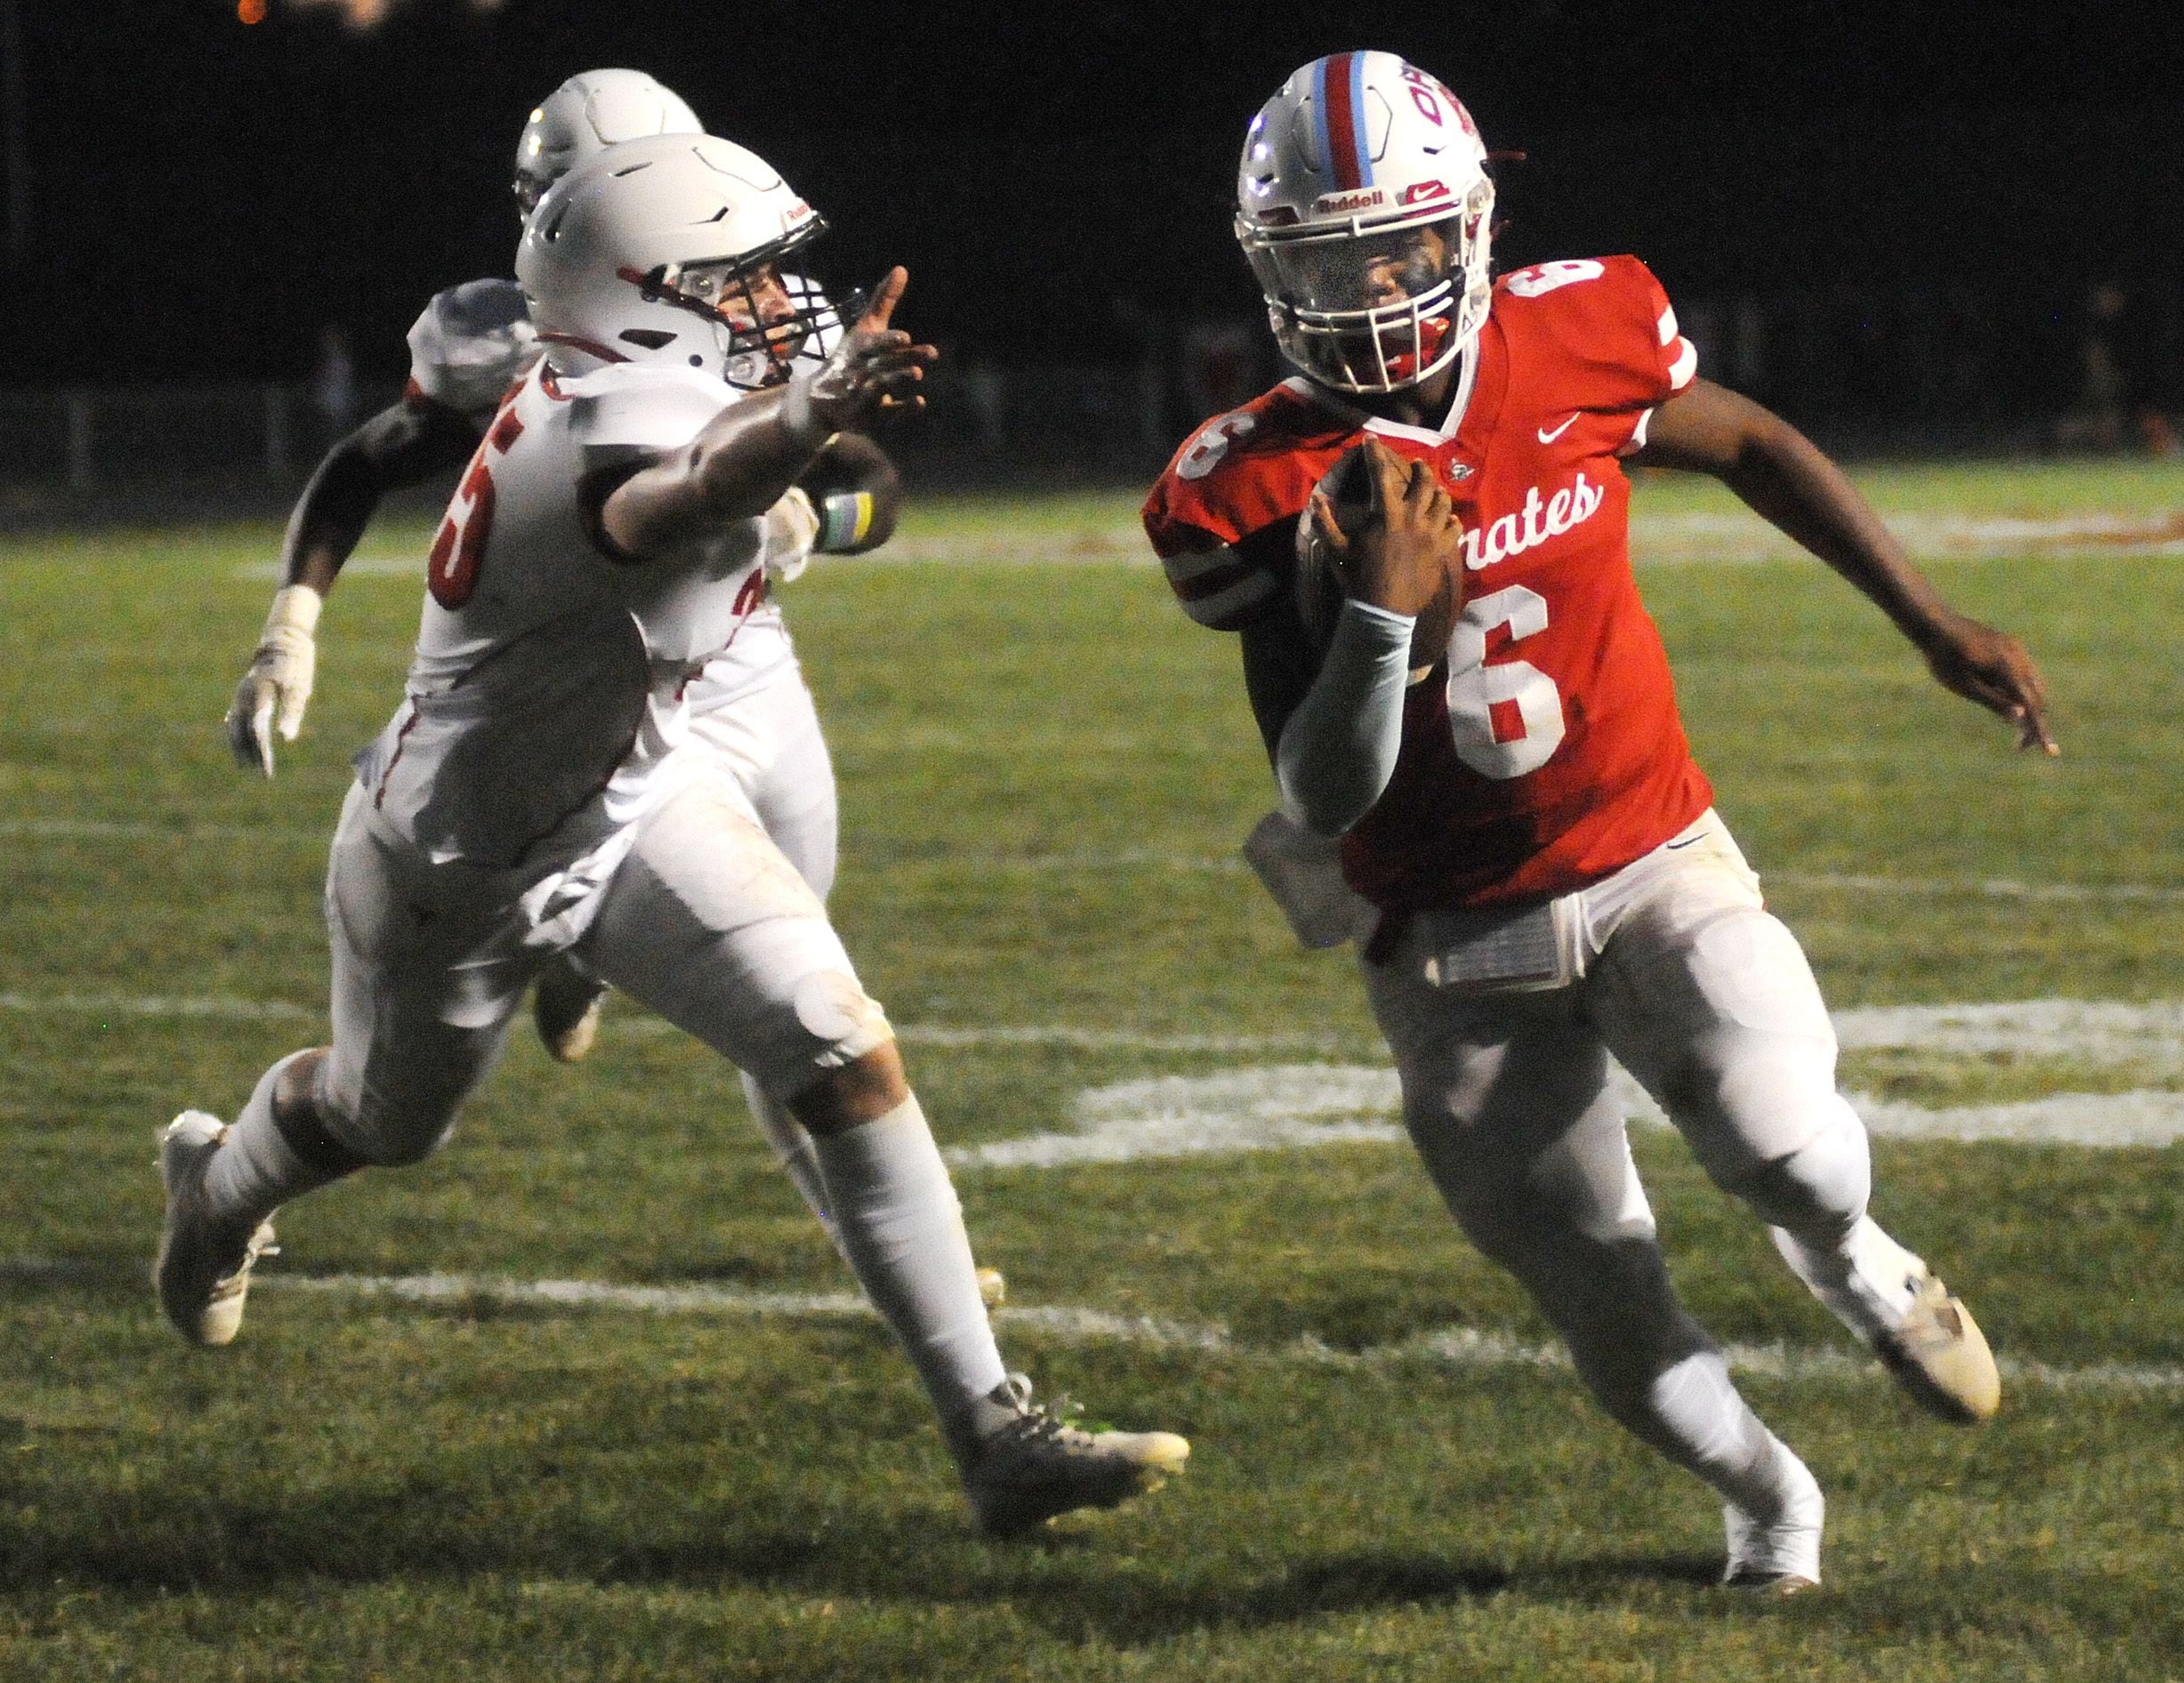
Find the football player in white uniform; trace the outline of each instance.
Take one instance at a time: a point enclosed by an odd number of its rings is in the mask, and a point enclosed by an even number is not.
[[[836,432],[914,393],[935,352],[890,325],[907,278],[891,270],[866,311],[820,366],[744,395],[723,378],[741,358],[793,359],[820,321],[778,278],[824,224],[764,161],[723,140],[674,135],[620,144],[561,180],[533,212],[516,265],[545,355],[499,404],[433,545],[417,648],[401,705],[359,763],[332,847],[326,891],[334,1043],[290,1054],[264,1073],[233,1125],[187,1110],[160,1137],[167,1211],[154,1273],[164,1312],[193,1343],[230,1341],[276,1206],[358,1170],[415,1163],[435,1149],[501,1050],[527,984],[552,954],[576,947],[592,970],[746,1069],[808,1129],[842,1249],[926,1386],[981,1526],[1008,1535],[1076,1508],[1115,1505],[1181,1468],[1189,1446],[1172,1433],[1084,1432],[1037,1408],[995,1349],[956,1198],[880,1006],[865,993],[815,891],[764,832],[745,791],[715,755],[689,744],[686,686],[745,630],[765,590],[766,514]]]
[[[409,330],[410,376],[403,398],[338,443],[314,472],[289,521],[282,554],[283,580],[225,723],[238,764],[272,776],[275,737],[296,738],[315,679],[315,629],[326,598],[384,495],[457,470],[468,461],[502,397],[536,361],[540,350],[521,289],[512,279],[480,278],[436,294]],[[830,894],[837,861],[837,795],[825,739],[785,621],[770,593],[689,690],[694,737],[713,746],[742,783],[768,833],[823,900]],[[554,181],[612,143],[651,135],[701,133],[698,119],[679,95],[641,71],[606,68],[570,76],[533,110],[520,134],[512,186],[519,216],[527,216]],[[842,432],[769,515],[767,571],[777,581],[795,576],[813,551],[853,554],[876,547],[892,535],[900,495],[899,478],[883,452],[866,437]],[[603,987],[576,962],[560,957],[541,971],[533,1000],[540,1035],[557,1059],[574,1062],[592,1048]],[[745,1097],[786,1172],[832,1236],[833,1229],[810,1143],[801,1124],[745,1075]],[[816,366],[840,336],[834,316],[824,312],[798,355]],[[747,384],[787,376],[787,364],[748,358],[731,375]],[[803,276],[783,276],[793,296],[821,310],[825,294]],[[980,1268],[981,1289],[994,1304],[1006,1290],[998,1269]]]

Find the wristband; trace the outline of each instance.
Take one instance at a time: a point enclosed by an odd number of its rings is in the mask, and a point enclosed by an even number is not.
[[[819,503],[820,527],[815,547],[823,552],[840,553],[853,550],[865,541],[871,532],[874,511],[873,495],[866,491],[830,493]]]
[[[313,634],[325,602],[320,593],[307,584],[293,584],[282,586],[273,597],[262,639],[271,642],[283,632],[294,631],[308,638]]]

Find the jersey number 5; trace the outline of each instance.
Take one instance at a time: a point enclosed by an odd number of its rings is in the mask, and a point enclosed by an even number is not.
[[[474,593],[492,524],[496,494],[488,461],[494,454],[505,453],[524,428],[512,406],[502,411],[480,445],[437,532],[429,554],[428,585],[433,599],[448,610],[461,608]]]
[[[1550,760],[1564,738],[1567,728],[1559,690],[1549,675],[1524,660],[1487,661],[1491,635],[1505,626],[1511,644],[1544,631],[1550,622],[1546,600],[1527,586],[1512,585],[1469,601],[1451,636],[1447,699],[1456,752],[1464,763],[1486,777],[1506,781],[1535,771]]]

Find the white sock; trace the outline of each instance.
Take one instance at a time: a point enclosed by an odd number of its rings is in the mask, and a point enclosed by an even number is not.
[[[1867,1216],[1861,1216],[1845,1237],[1832,1244],[1818,1245],[1783,1228],[1769,1228],[1777,1249],[1795,1274],[1841,1321],[1864,1341],[1900,1325],[1912,1305],[1914,1283],[1927,1273],[1923,1260],[1903,1247]]]
[[[739,1072],[745,1098],[754,1120],[776,1155],[778,1164],[826,1232],[831,1244],[848,1260],[828,1206],[823,1180],[810,1135],[789,1111],[777,1100],[771,1099],[747,1073]]]
[[[875,1121],[810,1138],[841,1249],[874,1306],[904,1346],[946,1425],[1003,1381],[1005,1373],[979,1293],[972,1255],[957,1196],[917,1100],[914,1095]]]
[[[1713,1486],[1726,1501],[1762,1526],[1776,1522],[1801,1486],[1811,1482],[1797,1456],[1771,1434],[1734,1388],[1721,1353],[1707,1349],[1683,1358],[1655,1379],[1648,1392],[1650,1410],[1669,1441],[1656,1438],[1656,1445]]]
[[[342,1177],[357,1164],[305,1161],[278,1127],[273,1117],[273,1096],[283,1072],[298,1059],[313,1054],[309,1049],[282,1059],[266,1071],[206,1166],[204,1191],[209,1211],[214,1217],[259,1220],[271,1214],[280,1204]]]

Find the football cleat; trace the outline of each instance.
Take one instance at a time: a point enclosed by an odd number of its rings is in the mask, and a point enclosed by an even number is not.
[[[1878,1333],[1870,1342],[1873,1349],[1904,1390],[1930,1413],[1952,1423],[1974,1424],[1995,1416],[2000,1405],[2000,1376],[1987,1340],[1964,1305],[1930,1272],[1914,1279],[1910,1309],[1898,1325]]]
[[[1181,1472],[1190,1453],[1188,1440],[1170,1432],[1089,1431],[1066,1423],[1057,1412],[1032,1403],[1029,1381],[1013,1373],[958,1421],[956,1451],[968,1497],[980,1529],[988,1536],[1003,1539],[1020,1535],[1062,1514],[1084,1509],[1107,1509],[1160,1487],[1168,1476]]]
[[[1952,1423],[1972,1424],[1992,1417],[2000,1406],[2000,1378],[1987,1341],[1965,1306],[1932,1275],[1925,1262],[1894,1241],[1869,1218],[1861,1219],[1841,1251],[1821,1252],[1809,1250],[1781,1228],[1769,1229],[1779,1252],[1820,1301],[1875,1354],[1902,1389],[1925,1410]]]
[[[159,1135],[159,1164],[166,1197],[165,1212],[153,1277],[164,1313],[186,1340],[201,1346],[222,1346],[231,1341],[239,1331],[252,1269],[258,1258],[277,1249],[271,1221],[215,1218],[203,1210],[206,1169],[229,1131],[217,1118],[201,1111],[185,1110]]]
[[[581,1060],[592,1049],[596,1039],[606,986],[563,955],[553,960],[539,975],[534,992],[533,1016],[539,1036],[552,1058],[566,1064]]]
[[[976,1276],[980,1299],[988,1310],[1001,1307],[1006,1300],[1006,1282],[1002,1271],[995,1268],[980,1266],[976,1269]]]
[[[1777,1519],[1764,1525],[1734,1504],[1724,1505],[1728,1552],[1722,1583],[1728,1588],[1777,1596],[1790,1596],[1817,1589],[1820,1582],[1819,1553],[1825,1518],[1825,1497],[1808,1470],[1794,1462],[1796,1481]]]

